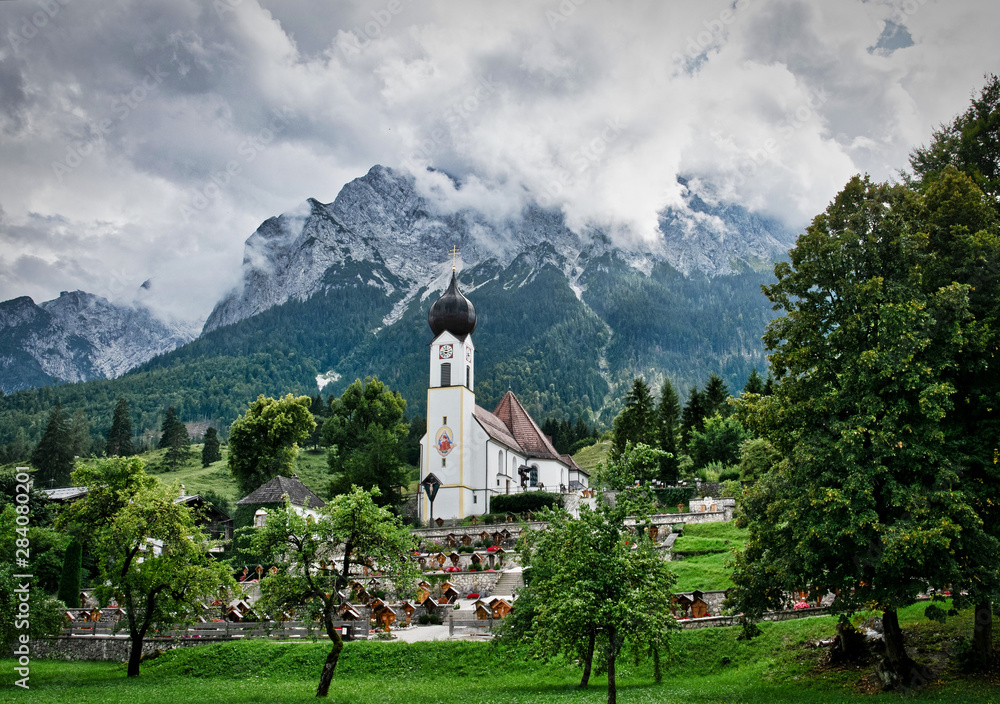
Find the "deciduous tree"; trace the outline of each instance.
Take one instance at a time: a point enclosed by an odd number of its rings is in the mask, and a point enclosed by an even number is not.
[[[398,392],[391,390],[374,376],[362,380],[356,380],[347,388],[342,396],[330,404],[330,416],[323,424],[324,441],[329,446],[328,463],[332,476],[331,491],[333,495],[351,492],[354,485],[367,489],[379,488],[376,501],[382,506],[394,506],[400,501],[399,487],[408,482],[402,459],[403,441],[410,429],[404,419],[406,404]]]
[[[332,646],[320,675],[317,696],[326,696],[344,644],[341,636],[333,625],[340,602],[338,591],[344,589],[352,575],[359,574],[364,566],[373,569],[395,586],[398,596],[405,598],[414,590],[418,571],[408,555],[415,545],[413,537],[387,509],[376,505],[378,489],[368,491],[354,486],[349,492],[337,496],[321,510],[318,518],[308,520],[287,502],[281,510],[268,511],[264,526],[253,530],[252,550],[276,561],[278,572],[264,578],[261,584],[262,606],[272,614],[294,607],[310,619],[321,621]]]
[[[965,331],[970,319],[967,285],[953,284],[928,291],[920,278],[931,262],[926,238],[918,233],[921,209],[917,196],[903,187],[876,184],[856,176],[800,237],[787,262],[776,265],[777,282],[764,291],[784,314],[770,324],[764,337],[775,377],[772,396],[747,399],[742,413],[785,460],[754,484],[744,501],[743,511],[750,530],[746,549],[738,555],[731,598],[749,616],[783,603],[785,594],[807,587],[813,595],[836,593],[832,609],[847,613],[873,603],[883,612],[885,656],[878,669],[886,686],[906,686],[918,672],[906,651],[896,612],[928,588],[964,582],[970,556],[983,549],[995,560],[996,545],[985,532],[966,492],[956,490],[959,469],[940,422],[953,410],[955,386],[949,378],[967,341]]]
[[[616,666],[618,657],[627,646],[637,657],[653,655],[657,682],[660,677],[660,659],[669,653],[669,631],[675,624],[670,611],[672,574],[645,533],[632,534],[624,526],[622,513],[603,505],[595,511],[584,505],[577,520],[562,512],[548,512],[546,530],[529,532],[525,537],[520,552],[524,570],[525,586],[515,603],[515,613],[524,598],[532,617],[529,630],[509,631],[509,639],[527,638],[538,653],[545,657],[560,653],[583,664],[581,687],[588,685],[595,649],[602,648],[608,675],[608,703],[616,703]]]
[[[298,443],[306,440],[316,425],[309,410],[311,399],[307,396],[295,397],[289,394],[279,400],[261,395],[249,405],[247,412],[235,420],[230,429],[228,464],[242,494],[246,495],[279,474],[292,474],[298,450]]]
[[[137,458],[113,458],[81,467],[72,475],[75,483],[89,488],[87,495],[73,503],[60,515],[59,524],[86,541],[96,557],[100,572],[100,581],[94,592],[101,606],[113,600],[125,611],[131,644],[127,673],[129,677],[139,676],[143,640],[152,624],[181,622],[198,614],[200,600],[215,597],[235,585],[228,566],[215,560],[209,551],[213,546],[196,524],[194,512],[186,505],[175,503],[177,488],[162,485],[158,479],[145,473],[142,461]]]

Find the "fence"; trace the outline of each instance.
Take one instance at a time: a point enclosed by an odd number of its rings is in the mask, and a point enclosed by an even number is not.
[[[274,622],[270,621],[233,623],[223,622],[198,623],[147,633],[146,640],[175,640],[180,639],[229,640],[252,637],[264,637],[280,639],[321,639],[326,638],[325,630],[321,624],[296,621]],[[62,636],[123,637],[128,637],[128,627],[124,621],[112,622],[99,622],[73,621],[63,628]],[[345,638],[349,639],[356,634],[368,635],[368,621],[356,622],[338,622],[334,624]]]

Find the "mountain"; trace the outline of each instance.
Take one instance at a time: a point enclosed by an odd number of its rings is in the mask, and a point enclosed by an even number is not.
[[[61,292],[57,299],[37,304],[29,297],[21,297],[0,303],[0,389],[5,393],[58,382],[75,382],[101,378],[114,378],[155,356],[174,349],[195,337],[188,331],[162,323],[146,309],[116,305],[101,297],[81,291]]]
[[[588,262],[614,251],[646,274],[658,263],[666,263],[683,274],[726,275],[749,269],[768,270],[793,242],[790,234],[780,224],[733,205],[711,204],[681,181],[687,190],[686,209],[665,209],[660,216],[661,241],[618,248],[600,228],[577,234],[568,228],[561,213],[530,204],[517,216],[497,220],[470,207],[453,213],[443,210],[440,203],[417,193],[413,177],[376,165],[363,177],[348,183],[330,205],[310,198],[297,210],[267,219],[245,243],[242,286],[217,305],[204,326],[206,332],[240,321],[291,299],[303,301],[343,279],[339,272],[350,267],[349,262],[366,262],[367,274],[353,273],[390,298],[402,290],[402,296],[385,322],[390,325],[418,291],[426,287],[440,290],[446,283],[441,265],[452,245],[458,247],[464,268],[491,262],[504,266],[543,243],[551,246],[570,285],[575,290]]]
[[[473,208],[450,212],[436,197],[421,195],[411,177],[377,166],[344,187],[331,204],[309,199],[296,210],[267,219],[246,241],[241,286],[219,301],[197,339],[145,360],[120,377],[23,391],[0,398],[0,446],[10,442],[20,427],[35,442],[44,426],[44,415],[58,399],[69,413],[83,407],[95,431],[106,432],[117,397],[126,395],[132,407],[134,428],[155,431],[170,404],[184,420],[204,419],[223,429],[259,394],[340,394],[353,379],[376,375],[405,397],[410,415],[424,413],[427,380],[428,308],[448,283],[451,247],[458,246],[458,278],[463,291],[477,307],[477,401],[490,408],[511,388],[537,420],[553,415],[608,423],[619,410],[624,389],[638,373],[656,386],[669,377],[682,394],[717,371],[736,392],[753,369],[767,370],[760,336],[774,313],[759,287],[772,281],[773,262],[791,245],[792,235],[775,222],[712,198],[712,194],[685,182],[685,206],[660,213],[661,239],[654,244],[625,245],[600,228],[572,232],[560,212],[529,203],[517,215],[501,217]],[[0,306],[0,316],[45,329],[51,313],[23,298]],[[38,383],[65,378],[18,347],[4,356],[31,363]],[[92,349],[82,337],[66,337],[62,346]]]

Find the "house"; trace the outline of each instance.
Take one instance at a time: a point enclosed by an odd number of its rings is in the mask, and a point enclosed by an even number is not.
[[[266,511],[281,508],[284,504],[284,497],[287,495],[294,510],[306,517],[318,518],[320,508],[325,507],[325,502],[299,480],[297,475],[288,478],[278,475],[248,495],[237,502],[237,529],[246,525],[262,527],[266,519]]]
[[[216,541],[230,541],[233,537],[233,519],[227,514],[205,500],[199,495],[187,495],[183,494],[173,501],[177,504],[182,504],[194,510],[196,517],[196,525],[200,526],[210,539]],[[212,549],[212,552],[220,552],[224,549],[220,546]]]

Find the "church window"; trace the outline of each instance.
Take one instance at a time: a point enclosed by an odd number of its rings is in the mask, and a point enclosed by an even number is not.
[[[532,465],[530,470],[529,479],[529,485],[532,487],[536,487],[538,484],[538,465]]]
[[[445,387],[451,385],[451,363],[441,363],[441,386]]]
[[[441,466],[444,467],[446,467],[446,458],[442,458],[441,462]]]
[[[477,502],[477,496],[474,492],[473,494],[473,504],[476,504]]]
[[[467,366],[466,371],[466,386],[470,388],[471,388],[471,366]]]

